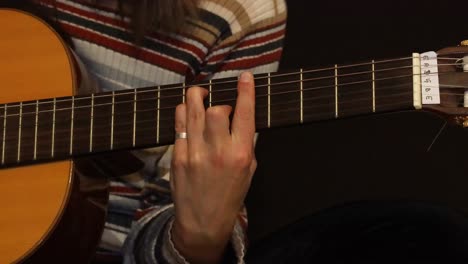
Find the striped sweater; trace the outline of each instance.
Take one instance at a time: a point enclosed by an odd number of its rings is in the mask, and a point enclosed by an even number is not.
[[[101,91],[119,90],[150,86],[238,76],[241,71],[249,70],[255,73],[271,72],[276,70],[280,59],[285,31],[286,9],[284,0],[204,0],[200,1],[198,18],[188,20],[185,27],[177,34],[150,32],[139,45],[134,44],[132,34],[129,30],[129,19],[120,15],[112,5],[97,5],[85,0],[32,0],[44,7],[53,9],[61,30],[70,37],[75,52],[88,71],[95,79]],[[173,215],[169,184],[169,174],[172,146],[133,151],[134,156],[143,161],[145,166],[132,174],[111,179],[111,185],[107,220],[98,252],[98,256],[111,256],[118,259],[123,257],[126,263],[185,263],[185,259],[177,251],[171,242],[170,231]],[[244,232],[242,227],[247,227],[246,215],[243,211],[233,232],[231,244],[238,262],[243,262],[244,248]]]

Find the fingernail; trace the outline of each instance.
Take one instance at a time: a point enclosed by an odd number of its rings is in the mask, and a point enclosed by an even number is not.
[[[251,73],[249,72],[243,72],[240,76],[239,80],[242,82],[251,82],[253,77]]]

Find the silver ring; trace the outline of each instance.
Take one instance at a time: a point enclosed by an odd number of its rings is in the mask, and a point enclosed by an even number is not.
[[[185,132],[181,132],[179,133],[175,133],[175,137],[176,141],[178,139],[187,139],[187,133]]]

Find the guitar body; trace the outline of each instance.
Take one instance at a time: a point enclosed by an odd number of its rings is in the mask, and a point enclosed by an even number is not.
[[[70,160],[44,164],[10,168],[0,170],[0,263],[32,262],[37,263],[57,262],[62,263],[84,263],[88,261],[101,235],[105,213],[105,203],[107,199],[107,185],[106,180],[95,175],[84,175],[77,167],[86,165],[86,160],[75,162]],[[0,43],[0,103],[4,103],[73,95],[76,91],[77,84],[71,53],[56,32],[41,20],[28,14],[8,9],[0,9],[0,35],[2,39]]]

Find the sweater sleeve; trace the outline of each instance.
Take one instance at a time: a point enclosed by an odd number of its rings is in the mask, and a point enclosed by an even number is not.
[[[173,243],[171,234],[174,212],[172,204],[162,208],[154,210],[139,220],[133,227],[133,232],[128,236],[123,248],[124,252],[124,264],[153,264],[157,263],[184,264],[190,263],[178,252]],[[223,263],[244,263],[245,248],[245,233],[241,225],[238,220],[234,227],[231,239],[224,258]]]

